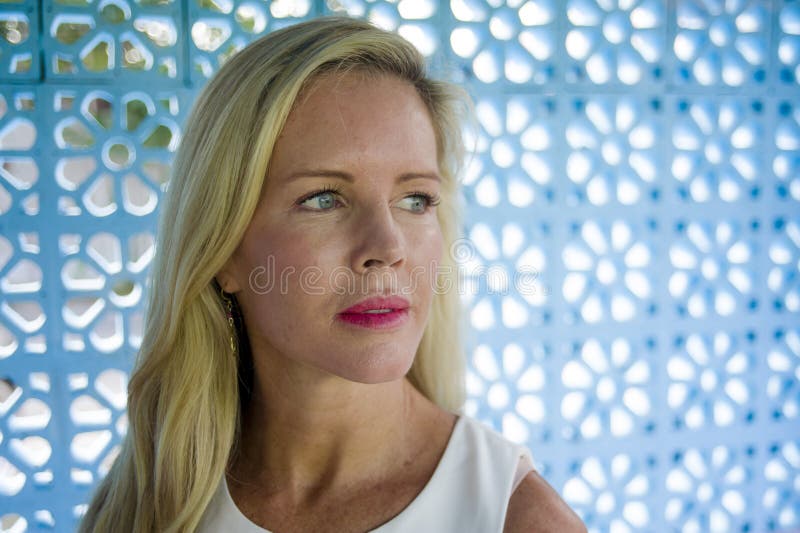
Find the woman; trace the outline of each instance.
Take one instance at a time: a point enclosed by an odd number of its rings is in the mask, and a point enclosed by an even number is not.
[[[129,432],[114,466],[100,485],[81,524],[81,531],[382,531],[584,531],[581,522],[532,468],[527,450],[509,442],[476,421],[456,414],[462,403],[463,372],[458,339],[459,296],[451,282],[456,264],[446,251],[458,234],[456,170],[462,157],[459,111],[466,100],[455,87],[425,78],[422,59],[410,43],[361,21],[326,17],[280,30],[255,42],[229,60],[201,94],[189,119],[162,209],[144,339],[129,386]]]

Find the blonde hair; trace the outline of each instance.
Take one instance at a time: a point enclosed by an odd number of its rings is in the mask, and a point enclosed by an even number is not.
[[[463,321],[456,281],[456,264],[449,248],[460,234],[458,175],[464,152],[461,136],[462,117],[469,115],[469,97],[456,86],[427,78],[422,57],[410,43],[367,22],[341,17],[326,17],[284,28],[259,39],[232,57],[202,91],[185,126],[185,134],[174,163],[172,177],[162,200],[156,254],[152,267],[143,340],[129,384],[128,405],[129,429],[114,464],[94,494],[78,531],[184,532],[196,529],[233,453],[238,449],[242,397],[247,393],[244,358],[250,356],[245,332],[239,331],[239,358],[232,356],[226,312],[215,278],[241,239],[254,213],[275,142],[299,94],[320,74],[354,71],[396,76],[413,84],[429,111],[435,131],[442,184],[438,216],[445,243],[439,287],[449,284],[449,290],[436,291],[427,325],[408,378],[428,398],[445,409],[459,411],[463,402],[464,361],[461,344]]]

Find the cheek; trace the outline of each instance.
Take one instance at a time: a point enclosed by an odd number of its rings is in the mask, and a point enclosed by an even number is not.
[[[241,263],[251,270],[258,269],[262,271],[269,270],[276,286],[280,286],[283,279],[283,287],[299,274],[303,269],[318,264],[322,251],[318,243],[305,232],[283,230],[270,232],[264,231],[248,236],[248,244],[244,252],[245,260]]]
[[[320,318],[318,301],[319,297],[304,289],[299,280],[302,272],[314,264],[314,257],[301,247],[274,246],[270,249],[260,248],[258,256],[252,256],[257,265],[258,275],[254,276],[248,291],[249,331],[283,353],[290,353],[306,341],[308,324],[312,320],[316,320],[318,326]]]
[[[415,271],[424,275],[415,275],[422,284],[418,289],[425,293],[430,293],[435,285],[437,271],[443,252],[443,237],[438,224],[429,227],[422,231],[418,231],[414,233],[414,238],[409,241],[409,255]]]
[[[302,290],[298,281],[302,272],[318,262],[319,254],[315,253],[315,247],[300,236],[287,232],[280,234],[271,234],[264,232],[247,240],[247,246],[243,247],[239,267],[239,277],[245,285],[255,316],[273,316],[273,323],[292,323],[292,317],[297,318],[297,313],[308,308],[308,299],[314,297]]]
[[[434,260],[438,263],[441,259],[443,248],[443,242],[444,240],[441,229],[437,222],[434,227],[430,230],[426,239],[427,247],[427,251]]]

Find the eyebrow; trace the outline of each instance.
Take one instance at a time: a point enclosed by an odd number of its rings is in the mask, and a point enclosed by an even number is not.
[[[301,178],[325,177],[342,179],[349,182],[355,181],[353,175],[346,172],[333,170],[321,169],[310,169],[297,171],[289,175],[286,182]],[[420,178],[429,179],[437,181],[442,181],[438,173],[428,172],[410,172],[399,175],[396,179],[398,183]]]

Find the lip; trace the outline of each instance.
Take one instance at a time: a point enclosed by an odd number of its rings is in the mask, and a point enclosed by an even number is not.
[[[344,310],[337,315],[338,320],[350,326],[375,330],[391,330],[403,325],[409,318],[409,304],[407,299],[396,296],[389,297],[374,297],[366,299]],[[366,313],[367,310],[387,309],[392,310],[384,313]]]
[[[409,303],[407,299],[399,296],[390,296],[388,297],[374,297],[368,298],[340,312],[340,314],[350,314],[363,313],[369,310],[391,309],[396,310],[405,310],[409,307]]]

